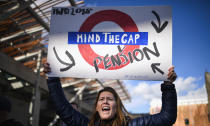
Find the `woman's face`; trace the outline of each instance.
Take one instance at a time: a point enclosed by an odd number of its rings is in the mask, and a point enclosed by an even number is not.
[[[116,112],[116,101],[112,93],[108,92],[109,91],[105,91],[101,93],[100,94],[99,98],[97,102],[96,110],[99,114],[100,118],[103,120],[105,120],[113,118]]]

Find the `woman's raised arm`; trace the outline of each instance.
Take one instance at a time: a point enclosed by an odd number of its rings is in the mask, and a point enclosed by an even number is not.
[[[61,85],[60,80],[58,77],[48,77],[47,82],[50,95],[51,100],[53,103],[56,109],[56,112],[60,117],[67,125],[76,126],[87,126],[89,121],[89,119],[85,116],[83,115],[79,112],[74,109],[73,108],[69,102],[66,98],[65,96]],[[49,73],[51,71],[49,63],[45,63],[44,66],[44,71],[45,73]]]

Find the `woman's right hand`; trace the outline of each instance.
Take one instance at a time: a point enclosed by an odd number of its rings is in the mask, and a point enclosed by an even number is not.
[[[177,76],[177,75],[174,69],[174,66],[173,66],[171,67],[170,67],[168,71],[169,71],[168,76],[168,81],[172,82],[172,83],[176,80]]]
[[[44,65],[44,70],[42,71],[46,74],[51,72],[50,64],[46,62],[47,63],[42,64]]]

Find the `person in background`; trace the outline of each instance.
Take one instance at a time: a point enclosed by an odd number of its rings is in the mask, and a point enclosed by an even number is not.
[[[72,102],[70,103],[75,110],[79,111],[79,106],[76,102]]]
[[[174,70],[174,67],[170,67],[168,75],[168,81],[164,81],[161,85],[162,97],[162,108],[160,112],[156,114],[147,116],[134,118],[128,113],[118,95],[114,89],[110,87],[105,87],[104,89],[100,90],[98,94],[95,102],[94,111],[92,116],[89,120],[86,116],[75,110],[67,100],[64,94],[61,86],[60,79],[56,77],[49,77],[47,81],[49,90],[50,96],[55,106],[57,113],[64,122],[69,126],[171,126],[175,123],[177,116],[177,96],[175,86],[173,83],[176,80],[177,76]],[[44,63],[44,72],[48,74],[51,70],[49,63]]]

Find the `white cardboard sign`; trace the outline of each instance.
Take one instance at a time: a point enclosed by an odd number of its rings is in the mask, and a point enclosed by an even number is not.
[[[52,9],[51,23],[50,26],[50,35],[48,49],[48,55],[47,60],[50,65],[52,71],[48,76],[88,78],[117,79],[152,80],[166,80],[169,67],[172,67],[172,23],[171,8],[167,6],[145,6],[141,7],[63,7],[57,7]]]

